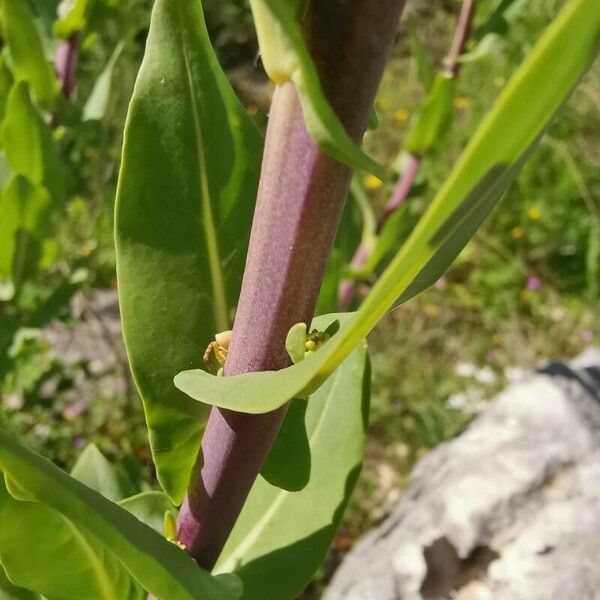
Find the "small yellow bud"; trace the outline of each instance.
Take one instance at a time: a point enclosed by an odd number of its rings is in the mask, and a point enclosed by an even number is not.
[[[534,206],[528,209],[528,217],[532,220],[538,220],[541,216],[541,211],[538,206]]]
[[[316,342],[312,340],[308,340],[305,345],[305,347],[306,351],[311,352],[315,350],[316,348]]]
[[[466,109],[472,106],[472,100],[469,98],[465,96],[456,96],[453,103],[456,109],[461,110]]]
[[[511,232],[513,237],[516,239],[518,239],[522,238],[525,232],[522,226],[517,226],[513,228]]]
[[[394,117],[395,115],[395,120],[399,123],[403,123],[407,121],[409,116],[409,114],[407,110],[403,108],[400,108],[395,112]]]
[[[381,187],[383,183],[380,179],[373,175],[371,174],[364,177],[363,183],[368,190],[375,190]]]

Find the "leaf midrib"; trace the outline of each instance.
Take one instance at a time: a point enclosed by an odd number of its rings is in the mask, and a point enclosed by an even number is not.
[[[103,576],[105,571],[95,552],[84,535],[79,530],[69,519],[63,516],[64,522],[71,531],[73,536],[79,543],[89,560],[94,577],[98,584],[98,589],[103,599],[108,600],[114,600],[113,591],[107,577]]]
[[[198,165],[198,174],[201,193],[200,201],[201,221],[204,230],[210,275],[211,274],[214,324],[217,332],[229,329],[229,321],[227,313],[227,301],[223,276],[221,269],[221,262],[213,216],[209,182],[207,176],[207,169],[203,144],[203,132],[194,92],[193,77],[187,50],[186,37],[183,33],[182,46],[182,54],[186,72],[191,109],[194,123],[194,135],[196,143],[196,150]],[[179,6],[178,15],[182,32],[184,31],[181,10]]]

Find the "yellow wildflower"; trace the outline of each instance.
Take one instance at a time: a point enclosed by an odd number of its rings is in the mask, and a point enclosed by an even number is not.
[[[409,116],[409,114],[407,110],[403,108],[400,108],[395,112],[394,117],[395,115],[395,120],[399,123],[403,123],[407,121]]]
[[[371,174],[364,177],[363,183],[368,190],[375,190],[381,187],[383,182],[375,176]]]
[[[519,239],[522,238],[525,232],[522,226],[517,226],[512,229],[512,235],[515,239]]]
[[[453,103],[455,108],[461,110],[469,108],[472,104],[472,100],[468,97],[464,96],[457,96],[456,98],[455,96]]]
[[[528,211],[528,217],[532,220],[538,220],[541,216],[541,210],[536,206],[532,206]]]

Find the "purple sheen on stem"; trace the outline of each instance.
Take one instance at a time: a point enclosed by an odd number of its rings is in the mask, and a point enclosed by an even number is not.
[[[312,318],[327,260],[331,251],[351,179],[351,170],[320,151],[306,130],[298,97],[291,83],[276,87],[270,113],[261,176],[244,277],[224,376],[260,370],[282,369],[290,363],[285,347],[285,338],[291,326],[299,322],[309,323]],[[212,569],[241,510],[252,485],[269,451],[287,409],[283,408],[265,415],[251,415],[213,408],[202,441],[202,446],[178,520],[178,539],[203,568]],[[385,0],[375,3],[369,0],[330,0],[310,5],[303,24],[308,45],[317,66],[325,93],[350,135],[358,142],[365,131],[374,97],[395,38],[404,0]]]
[[[74,33],[66,40],[62,41],[56,49],[55,60],[55,68],[63,95],[69,100],[73,99],[76,86],[76,71],[79,57],[80,45],[80,37],[78,33]]]
[[[408,196],[412,188],[418,172],[421,162],[421,157],[413,154],[408,154],[406,164],[401,177],[397,183],[391,196],[378,223],[377,231],[380,231],[387,220],[404,202]]]
[[[456,78],[460,69],[461,64],[459,60],[464,50],[470,35],[473,19],[476,7],[476,0],[463,0],[456,29],[450,49],[444,60],[444,67],[443,72],[447,77]]]
[[[356,290],[356,286],[354,281],[350,279],[345,279],[340,282],[338,293],[340,309],[346,311],[355,295]],[[370,254],[369,250],[363,241],[361,242],[354,255],[350,263],[350,269],[360,269],[367,261]]]

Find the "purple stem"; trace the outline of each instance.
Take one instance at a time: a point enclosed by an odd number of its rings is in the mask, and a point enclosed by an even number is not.
[[[403,203],[408,196],[416,178],[421,162],[421,157],[413,154],[408,154],[406,164],[404,170],[400,179],[396,185],[394,190],[390,198],[378,223],[377,231],[380,231],[385,223],[391,216]]]
[[[284,346],[286,335],[292,325],[299,322],[309,323],[312,318],[327,259],[331,250],[351,178],[351,170],[320,151],[307,132],[296,92],[290,83],[276,88],[271,109],[257,201],[243,283],[224,375],[283,368],[290,362]],[[178,538],[202,567],[209,569],[213,567],[232,528],[278,431],[287,407],[264,415],[252,415],[217,409],[212,409],[202,443],[202,448],[178,520]],[[396,35],[403,0],[329,0],[311,3],[303,24],[307,42],[318,69],[324,91],[351,136],[358,141],[362,138],[377,88]]]
[[[80,45],[80,37],[78,33],[74,33],[66,40],[60,43],[56,51],[55,58],[55,68],[60,84],[62,92],[69,101],[73,99],[76,86],[76,71],[79,57]]]
[[[443,72],[447,77],[456,78],[460,69],[461,64],[459,59],[463,52],[470,35],[474,15],[476,7],[476,0],[463,0],[456,29],[450,49],[444,60],[444,67]]]
[[[442,72],[446,77],[457,78],[461,64],[459,59],[464,50],[470,34],[476,7],[476,0],[463,0],[456,28],[450,49],[443,62],[444,66]],[[407,164],[378,222],[377,233],[379,233],[387,221],[403,203],[409,195],[419,170],[422,158],[417,155],[409,153],[407,157]],[[339,285],[338,296],[339,305],[342,310],[346,310],[349,306],[356,293],[356,283],[351,280],[342,280]],[[369,251],[361,242],[350,263],[351,268],[358,269],[368,261]]]

